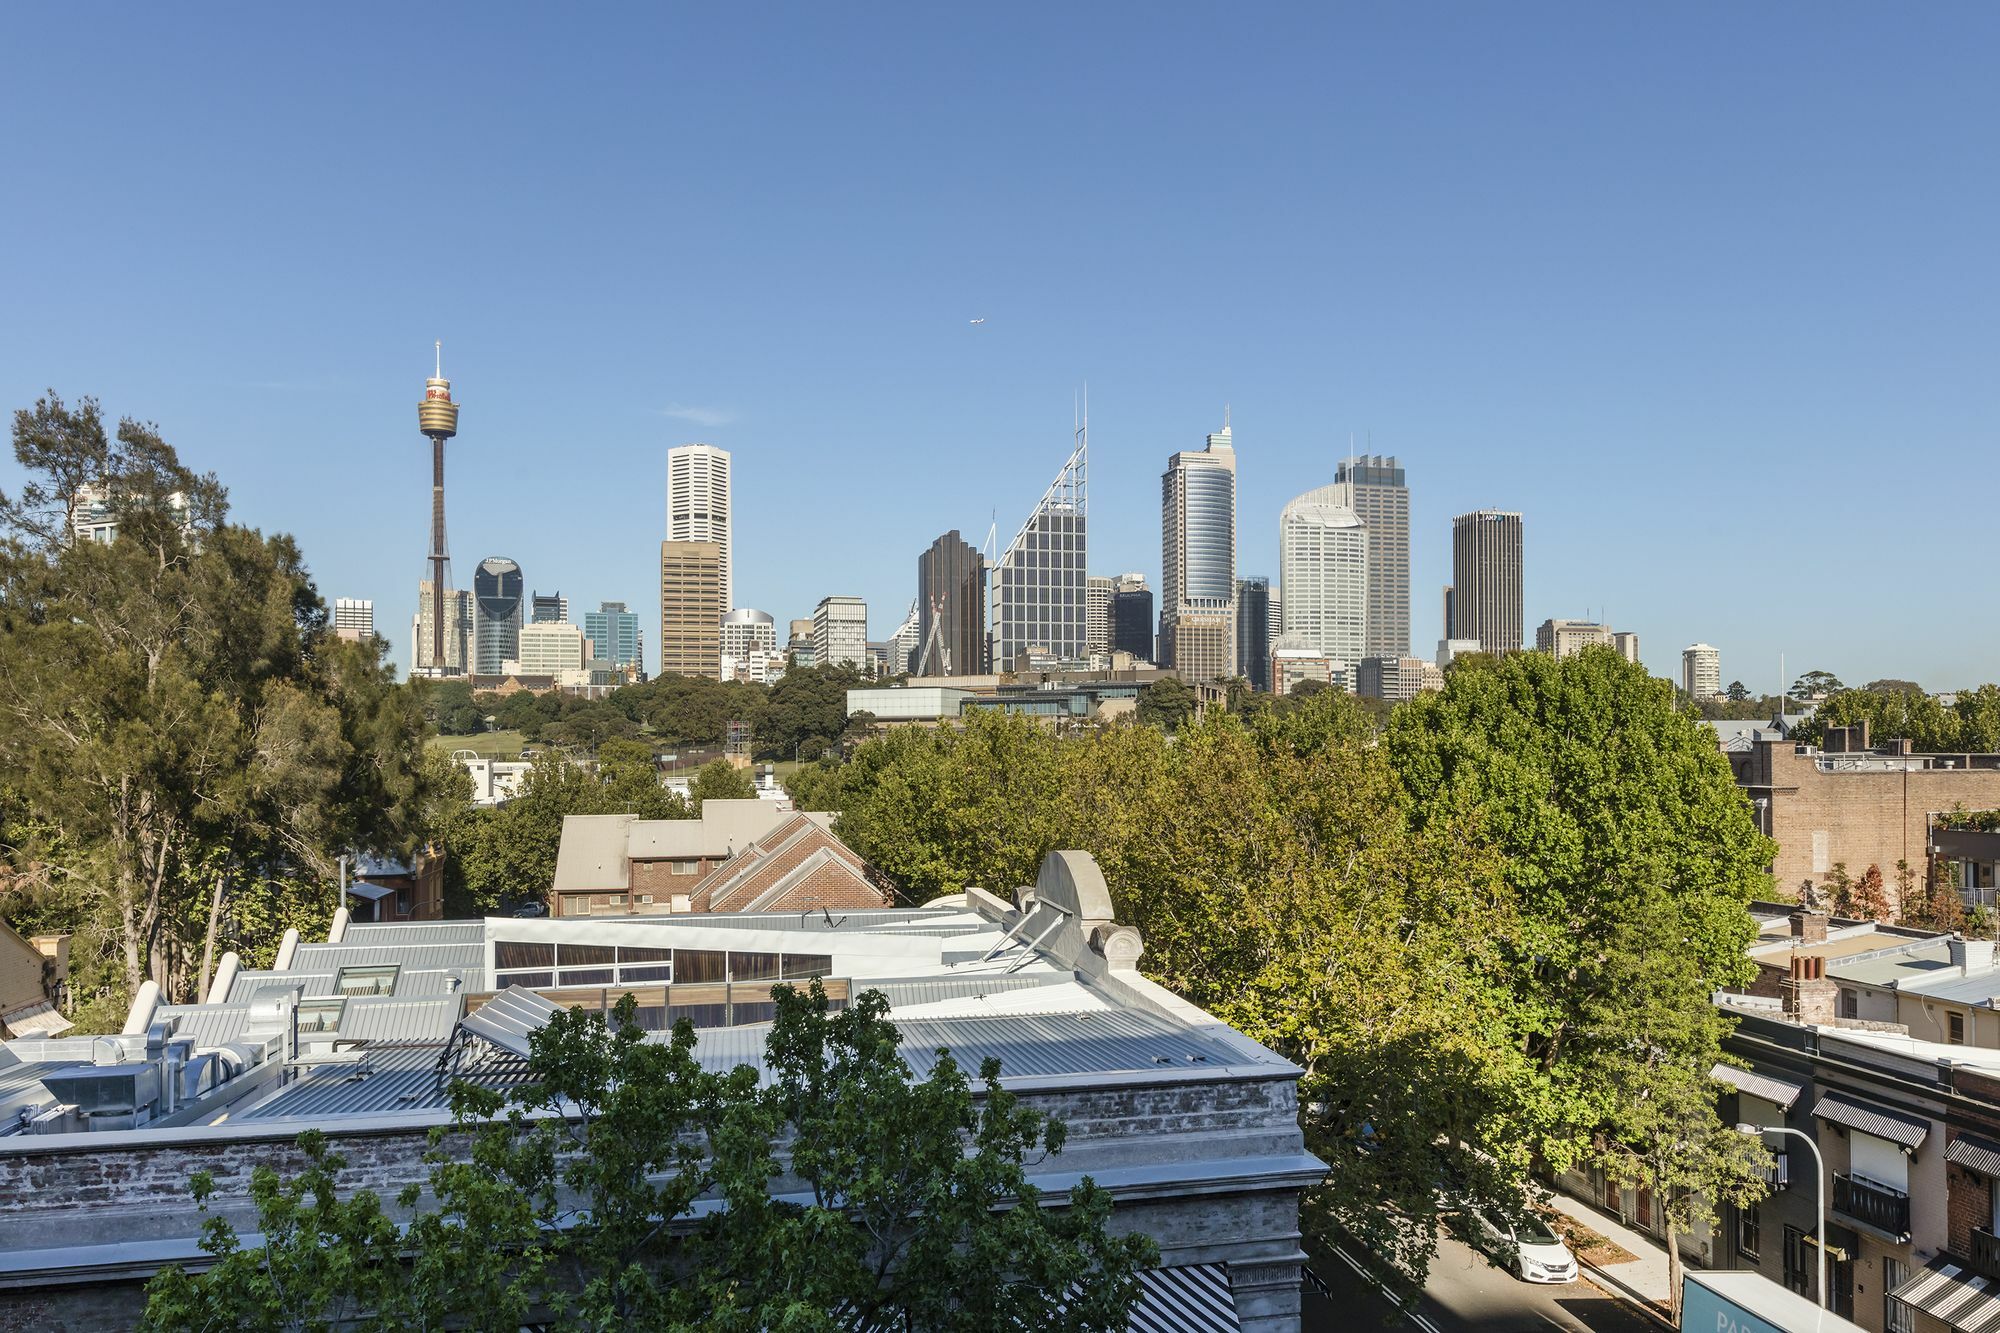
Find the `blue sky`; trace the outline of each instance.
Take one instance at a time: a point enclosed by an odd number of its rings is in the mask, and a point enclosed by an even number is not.
[[[892,631],[912,597],[917,553],[946,527],[1007,541],[1066,454],[1076,390],[1092,398],[1092,565],[1158,576],[1160,469],[1232,411],[1242,479],[1240,573],[1275,573],[1276,513],[1286,498],[1329,480],[1351,437],[1402,459],[1412,479],[1416,649],[1434,646],[1452,514],[1487,505],[1525,513],[1528,621],[1603,611],[1664,675],[1697,638],[1722,648],[1724,675],[1765,689],[1810,667],[1952,687],[2000,676],[1987,589],[1995,461],[2000,9],[1987,4],[1419,5],[1387,6],[347,7],[1,8],[0,404],[23,407],[47,386],[157,421],[190,461],[223,476],[243,522],[297,534],[324,595],[369,596],[404,660],[428,519],[428,458],[414,413],[436,338],[465,413],[448,461],[448,522],[458,578],[488,553],[519,559],[533,588],[633,604],[655,652],[665,449],[704,439],[735,453],[738,602],[791,618],[830,592],[865,595],[877,637]]]

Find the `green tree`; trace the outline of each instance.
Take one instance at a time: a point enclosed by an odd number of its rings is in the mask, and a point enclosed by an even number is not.
[[[664,1043],[645,1040],[628,996],[610,1025],[584,1010],[563,1012],[532,1039],[529,1083],[512,1103],[495,1090],[454,1085],[457,1132],[434,1134],[427,1190],[410,1185],[396,1201],[407,1210],[430,1198],[400,1238],[371,1190],[340,1198],[342,1161],[315,1131],[300,1140],[306,1169],[292,1182],[260,1165],[253,1182],[263,1244],[244,1248],[227,1219],[211,1216],[201,1244],[215,1262],[201,1274],[165,1269],[149,1286],[145,1327],[160,1330],[220,1327],[517,1328],[532,1315],[558,1329],[632,1327],[728,1333],[852,1328],[1104,1331],[1123,1328],[1139,1292],[1137,1271],[1158,1258],[1149,1239],[1109,1235],[1110,1198],[1086,1177],[1058,1208],[1044,1207],[1027,1170],[1063,1147],[1063,1126],[1024,1106],[1000,1085],[997,1061],[981,1066],[981,1096],[946,1052],[922,1080],[904,1062],[877,991],[834,1014],[817,982],[805,993],[780,985],[762,1088],[753,1069],[705,1072],[686,1022]],[[807,1199],[773,1198],[770,1187],[782,1174],[797,1178]],[[693,1205],[707,1195],[727,1205],[697,1219]],[[205,1205],[213,1186],[204,1174],[194,1184]]]
[[[774,758],[816,758],[832,750],[847,724],[846,691],[869,683],[860,672],[845,666],[819,666],[789,671],[771,687],[765,707],[752,721],[757,754]]]
[[[1195,707],[1194,691],[1177,676],[1167,675],[1146,684],[1138,692],[1136,715],[1139,723],[1157,727],[1170,734],[1178,730],[1193,714]]]
[[[1833,673],[1822,670],[1813,670],[1805,673],[1794,682],[1790,691],[1790,698],[1803,702],[1818,700],[1846,688]]]
[[[1889,694],[1924,694],[1922,687],[1913,681],[1895,678],[1883,678],[1869,682],[1861,688],[1869,692]]]
[[[747,770],[730,764],[726,759],[717,759],[703,766],[689,782],[689,798],[696,813],[700,812],[703,802],[710,799],[746,799],[756,797],[755,784]]]
[[[1739,703],[1748,701],[1751,697],[1747,688],[1739,679],[1730,682],[1725,691],[1725,697],[1730,701]]]
[[[94,400],[69,407],[52,394],[14,417],[14,453],[31,477],[17,498],[0,497],[0,764],[48,847],[60,847],[69,875],[93,888],[82,908],[114,952],[126,992],[150,976],[176,998],[190,995],[237,884],[299,877],[331,888],[336,856],[345,849],[406,850],[421,789],[421,700],[394,682],[380,647],[335,639],[294,543],[227,523],[226,496],[214,477],[194,474],[151,425],[125,419],[110,439]],[[76,498],[85,484],[100,489],[118,520],[114,542],[80,541],[71,526]]]
[[[1748,980],[1745,950],[1754,933],[1746,904],[1771,888],[1764,867],[1773,856],[1711,735],[1673,702],[1672,688],[1607,650],[1593,649],[1559,661],[1541,653],[1489,659],[1448,674],[1446,688],[1399,708],[1384,743],[1412,798],[1415,826],[1473,821],[1504,858],[1502,873],[1517,934],[1503,946],[1513,1039],[1546,1080],[1547,1093],[1521,1128],[1526,1143],[1558,1170],[1586,1156],[1631,1098],[1647,1095],[1638,1064],[1621,1083],[1603,1077],[1604,1068],[1676,1033],[1672,1068],[1720,1056],[1695,1040],[1715,989]],[[1677,963],[1652,975],[1657,984],[1634,985],[1635,950],[1669,952]]]
[[[483,730],[483,714],[475,700],[469,683],[460,680],[425,682],[424,710],[427,721],[441,735],[470,735]]]

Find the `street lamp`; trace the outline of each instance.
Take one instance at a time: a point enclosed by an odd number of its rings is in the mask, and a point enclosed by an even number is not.
[[[1813,1137],[1805,1132],[1785,1127],[1766,1127],[1740,1121],[1735,1127],[1736,1131],[1747,1136],[1759,1138],[1766,1134],[1788,1135],[1803,1140],[1812,1153],[1815,1163],[1816,1200],[1817,1216],[1815,1233],[1817,1302],[1822,1309],[1826,1307],[1826,1272],[1825,1171],[1823,1159]]]

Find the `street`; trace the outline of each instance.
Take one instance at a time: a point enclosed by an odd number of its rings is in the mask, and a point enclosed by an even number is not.
[[[1567,1330],[1573,1333],[1660,1333],[1662,1327],[1594,1285],[1586,1277],[1574,1283],[1550,1286],[1528,1284],[1495,1267],[1481,1254],[1452,1237],[1443,1237],[1418,1309],[1391,1320],[1391,1303],[1326,1241],[1309,1235],[1304,1242],[1311,1268],[1333,1293],[1329,1299],[1307,1287],[1302,1324],[1305,1333],[1333,1333],[1384,1327],[1423,1333],[1545,1333],[1549,1330]]]

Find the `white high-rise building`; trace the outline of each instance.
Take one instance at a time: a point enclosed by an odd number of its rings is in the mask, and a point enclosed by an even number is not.
[[[365,641],[374,636],[373,603],[371,599],[336,598],[333,605],[332,627],[337,638]]]
[[[1088,576],[1086,580],[1086,646],[1089,652],[1095,654],[1109,653],[1111,646],[1111,605],[1113,593],[1113,579],[1107,576]]]
[[[1344,501],[1349,488],[1338,484],[1306,492],[1283,507],[1280,520],[1280,578],[1283,632],[1277,646],[1294,650],[1310,650],[1353,669],[1365,655],[1370,533],[1360,518]]]
[[[1719,649],[1704,643],[1697,643],[1684,649],[1682,656],[1682,687],[1693,698],[1712,698],[1722,693]]]
[[[1185,681],[1208,681],[1235,673],[1236,457],[1228,424],[1207,437],[1205,450],[1174,453],[1162,478],[1162,568],[1159,648],[1165,664],[1177,669]]]
[[[836,595],[823,598],[815,609],[810,623],[814,665],[845,665],[864,669],[869,662],[866,603],[861,597]]]
[[[679,542],[715,542],[720,548],[721,604],[733,608],[732,543],[731,456],[727,451],[712,445],[696,443],[675,447],[668,450],[667,540]]]

